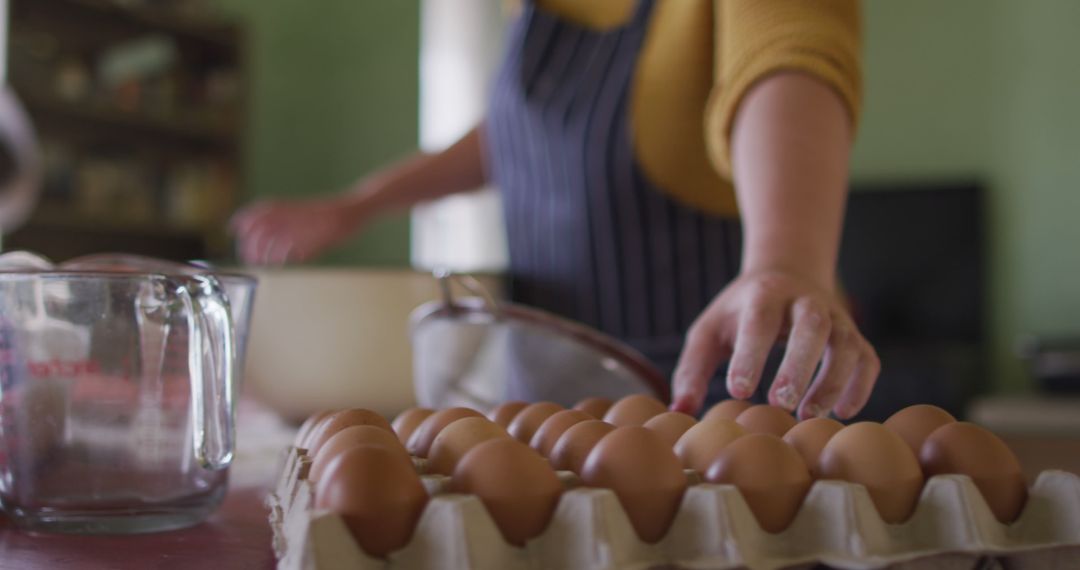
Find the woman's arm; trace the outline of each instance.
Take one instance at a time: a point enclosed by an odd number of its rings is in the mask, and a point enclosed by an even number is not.
[[[486,182],[481,123],[454,144],[438,153],[416,155],[382,169],[356,183],[349,191],[338,195],[304,200],[259,202],[243,209],[234,216],[230,224],[237,238],[239,254],[243,262],[255,264],[279,264],[310,259],[350,237],[371,219],[390,212],[404,210],[416,204],[456,193],[471,191],[481,187]]]
[[[362,180],[348,196],[350,203],[363,209],[373,209],[382,212],[408,209],[414,205],[449,195],[478,189],[486,183],[486,177],[481,124],[471,130],[459,140],[441,152],[430,154],[417,154],[399,163],[390,166]]]
[[[852,123],[841,97],[823,82],[805,73],[782,72],[766,77],[747,92],[736,114],[731,136],[732,171],[743,222],[744,238],[743,260],[739,276],[716,297],[691,328],[674,380],[674,408],[692,412],[701,407],[708,381],[722,361],[729,358],[728,390],[735,398],[748,398],[761,380],[762,370],[773,344],[787,337],[785,355],[769,393],[770,403],[798,411],[801,417],[819,416],[831,410],[843,419],[854,415],[865,404],[881,366],[874,351],[858,331],[838,294],[835,273],[847,184],[847,168],[852,139]],[[823,365],[813,379],[819,361]]]

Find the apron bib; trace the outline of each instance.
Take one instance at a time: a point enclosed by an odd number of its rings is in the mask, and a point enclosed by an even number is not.
[[[508,54],[497,75],[485,127],[491,173],[502,194],[509,249],[511,299],[571,318],[622,340],[646,355],[670,378],[687,328],[718,292],[738,273],[740,234],[738,221],[716,218],[675,202],[646,178],[634,157],[628,103],[634,72],[655,0],[641,0],[628,24],[612,30],[596,31],[560,18],[526,2],[510,33]]]

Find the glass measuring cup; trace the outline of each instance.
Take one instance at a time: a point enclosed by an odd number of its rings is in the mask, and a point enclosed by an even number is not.
[[[35,530],[106,533],[148,532],[188,526],[204,519],[220,504],[227,486],[227,469],[233,455],[235,407],[239,361],[233,311],[221,280],[199,268],[171,265],[152,266],[151,260],[132,258],[120,265],[91,260],[60,267],[29,263],[18,269],[0,270],[0,505],[18,525]],[[231,275],[234,285],[246,281],[250,292],[254,279]]]

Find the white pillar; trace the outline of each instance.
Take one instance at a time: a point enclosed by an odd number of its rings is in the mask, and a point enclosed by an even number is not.
[[[437,151],[457,140],[482,118],[486,110],[492,75],[502,56],[503,4],[502,0],[423,0],[421,19],[420,82],[420,145],[425,151]],[[411,254],[413,266],[422,269],[441,267],[460,272],[499,271],[506,267],[507,258],[500,199],[496,191],[488,188],[474,194],[454,196],[414,208],[412,215]]]
[[[6,74],[8,66],[8,55],[7,51],[9,34],[9,5],[8,0],[0,0],[0,85],[6,85]]]

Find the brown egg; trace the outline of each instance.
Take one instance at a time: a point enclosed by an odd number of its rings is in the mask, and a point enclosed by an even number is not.
[[[388,431],[393,434],[393,430],[389,422],[381,415],[372,411],[358,408],[338,411],[325,417],[314,426],[308,437],[308,450],[309,456],[314,457],[318,450],[328,439],[341,430],[354,425],[371,425]]]
[[[813,478],[818,478],[818,463],[820,454],[831,437],[845,426],[839,422],[825,417],[820,417],[801,421],[785,433],[782,439],[799,453],[808,467]]]
[[[694,418],[686,414],[679,412],[665,412],[649,419],[643,426],[654,431],[669,447],[673,447],[682,435],[698,423]]]
[[[549,457],[551,451],[555,444],[565,431],[574,425],[586,421],[594,421],[594,416],[579,410],[562,410],[550,416],[542,423],[530,442],[530,446],[545,457]]]
[[[869,422],[861,422],[844,427],[831,438],[820,454],[818,470],[822,479],[836,479],[864,485],[883,520],[889,523],[897,524],[907,520],[915,507],[923,485],[923,474],[917,459],[904,440],[881,424]]]
[[[526,541],[542,533],[549,523],[561,497],[563,486],[552,468],[540,455],[526,445],[510,438],[498,438],[481,443],[473,448],[461,459],[452,475],[451,488],[454,492],[473,494],[481,500],[507,542],[522,547]]]
[[[779,407],[766,404],[750,406],[738,415],[735,421],[741,425],[748,433],[769,433],[778,437],[783,437],[785,433],[798,422],[791,413]]]
[[[604,437],[591,451],[582,469],[581,477],[585,485],[611,489],[617,496],[639,538],[648,543],[655,543],[665,535],[675,517],[687,485],[687,479],[679,461],[671,449],[652,431],[641,426],[625,426],[616,429]]]
[[[473,409],[461,407],[454,407],[435,412],[423,421],[416,429],[410,438],[406,447],[411,454],[418,457],[426,458],[434,440],[445,427],[460,419],[471,417],[483,418],[483,415]]]
[[[507,428],[510,435],[522,443],[529,444],[543,422],[556,413],[563,410],[563,407],[552,402],[538,402],[530,405],[520,411]]]
[[[727,399],[716,404],[706,412],[701,421],[713,419],[725,419],[734,420],[744,411],[755,404],[747,400],[733,399]]]
[[[315,507],[335,512],[341,516],[360,547],[370,555],[380,558],[405,546],[409,541],[429,497],[411,463],[402,458],[401,454],[384,446],[363,445],[346,450],[329,463],[316,488]]]
[[[595,397],[580,400],[572,409],[583,411],[590,414],[596,419],[602,419],[606,413],[613,405],[613,401],[607,398]]]
[[[600,420],[588,420],[574,425],[569,428],[561,435],[552,448],[548,456],[550,462],[555,470],[567,470],[580,474],[586,459],[593,448],[602,438],[615,429],[612,425]]]
[[[749,434],[733,442],[722,450],[716,460],[705,473],[705,480],[712,483],[731,484],[738,488],[763,530],[772,533],[778,533],[788,527],[798,511],[811,485],[811,477],[808,469],[802,458],[796,450],[779,438],[771,434]]]
[[[1018,459],[1009,447],[993,433],[979,426],[966,422],[953,422],[940,427],[927,437],[920,454],[920,461],[927,476],[943,474],[961,474],[969,476],[980,491],[994,515],[1002,523],[1009,524],[1017,519],[1027,501],[1027,485]]]
[[[434,413],[434,410],[426,408],[414,407],[401,412],[393,421],[391,425],[399,440],[403,445],[407,444],[410,437],[419,425],[428,417]]]
[[[718,456],[722,449],[746,433],[740,425],[731,420],[719,418],[715,418],[707,420],[703,420],[692,427],[680,437],[674,446],[674,451],[684,467],[703,474]]]
[[[442,430],[435,438],[428,453],[426,468],[428,473],[435,473],[449,476],[465,453],[477,445],[490,439],[510,437],[504,428],[483,417],[468,417],[453,422]]]
[[[652,417],[668,411],[666,406],[654,397],[642,394],[636,394],[625,397],[614,403],[604,416],[603,420],[617,427],[630,426],[641,426]]]
[[[932,405],[922,404],[907,407],[895,413],[885,421],[884,425],[905,440],[914,453],[918,455],[926,438],[934,431],[943,425],[956,422],[955,418],[943,409]]]
[[[502,427],[507,428],[515,417],[525,408],[530,405],[528,402],[520,401],[509,401],[498,405],[487,414],[488,419]]]
[[[335,408],[318,412],[312,415],[305,420],[299,429],[294,440],[294,446],[301,448],[306,448],[311,433],[314,427],[321,421],[328,416],[338,411]]]
[[[343,452],[354,447],[362,445],[381,445],[401,454],[403,458],[411,464],[411,460],[404,448],[393,434],[381,428],[369,425],[355,425],[343,429],[332,436],[323,444],[313,459],[308,476],[309,480],[318,482],[329,463]]]

